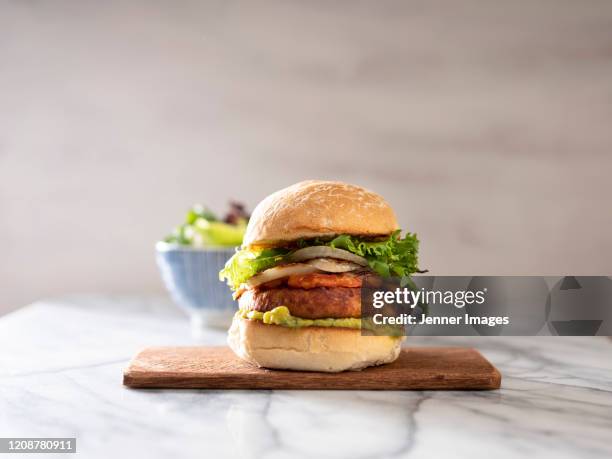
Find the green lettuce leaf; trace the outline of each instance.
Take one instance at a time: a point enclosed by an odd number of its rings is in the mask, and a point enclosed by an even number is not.
[[[410,281],[409,275],[419,271],[418,264],[418,250],[419,242],[416,234],[408,233],[401,239],[401,231],[397,230],[388,237],[373,241],[349,235],[340,235],[332,239],[322,239],[318,238],[298,241],[297,248],[324,245],[345,250],[365,258],[368,262],[369,268],[382,277],[389,277],[394,276],[402,278],[402,284],[406,286]],[[236,289],[244,282],[259,272],[274,266],[284,260],[286,256],[296,249],[282,248],[257,250],[243,249],[236,252],[220,273],[220,280],[226,280],[231,289]]]
[[[210,247],[214,246],[229,247],[239,246],[242,242],[248,221],[245,217],[238,216],[230,223],[221,220],[210,210],[200,205],[194,205],[187,213],[184,223],[176,227],[170,235],[163,239],[167,243],[184,245],[195,247]]]
[[[405,278],[418,271],[418,252],[419,242],[415,233],[408,233],[401,239],[401,230],[397,230],[386,239],[375,241],[366,241],[360,238],[348,235],[340,235],[325,244],[335,248],[343,249],[365,258],[368,262],[369,267],[381,277],[388,277],[393,276]],[[308,241],[308,245],[321,245],[319,241]]]
[[[237,250],[235,254],[229,259],[219,274],[220,281],[226,280],[228,284],[233,290],[237,289],[240,285],[259,272],[272,267],[281,262],[287,253],[289,253],[289,249],[279,248],[271,249],[245,249]]]

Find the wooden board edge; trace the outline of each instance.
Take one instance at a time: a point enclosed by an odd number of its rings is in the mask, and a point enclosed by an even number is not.
[[[495,365],[481,353],[478,349],[474,348],[467,348],[479,355],[483,361],[487,363],[490,367],[492,372],[491,380],[489,390],[495,390],[501,388],[502,377],[501,373]]]
[[[302,382],[300,387],[296,387],[296,381],[280,382],[264,377],[258,377],[247,382],[241,377],[226,376],[213,378],[209,377],[195,376],[177,380],[168,375],[158,375],[142,379],[135,375],[124,374],[123,385],[133,389],[187,389],[210,390],[246,390],[250,391],[267,390],[332,390],[391,391],[424,390],[439,391],[473,391],[496,390],[500,388],[501,376],[496,369],[493,374],[482,375],[469,381],[461,379],[453,380],[428,381],[423,383],[416,383],[389,385],[382,387],[373,383],[366,383],[359,381],[349,386],[343,383],[336,385],[332,382],[323,380],[316,381]]]
[[[479,375],[473,375],[468,384],[460,378],[451,382],[447,379],[436,381],[429,381],[425,384],[394,385],[385,387],[373,386],[369,384],[357,383],[349,387],[342,383],[336,386],[328,381],[311,381],[301,387],[296,387],[294,382],[279,383],[278,381],[269,378],[269,374],[262,374],[251,377],[258,380],[257,387],[253,387],[252,383],[246,385],[242,378],[229,375],[214,377],[198,375],[187,376],[183,375],[183,381],[174,380],[174,373],[170,372],[159,373],[153,376],[151,374],[132,369],[132,365],[148,348],[138,352],[123,371],[123,386],[134,389],[187,389],[210,390],[346,390],[381,391],[431,390],[436,391],[446,390],[455,391],[471,391],[494,390],[500,389],[502,378],[500,371],[479,351],[474,348],[465,348],[479,355],[482,360],[488,364],[490,371]]]

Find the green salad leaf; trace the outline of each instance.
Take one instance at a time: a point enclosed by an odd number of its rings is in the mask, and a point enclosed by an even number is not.
[[[232,247],[241,245],[247,224],[247,217],[236,212],[236,206],[239,204],[233,204],[235,208],[231,219],[226,217],[225,221],[220,220],[214,213],[204,206],[198,205],[193,206],[187,213],[184,223],[176,227],[171,234],[164,238],[164,242],[175,244],[196,247],[218,246],[223,247]],[[243,207],[238,210],[242,211]]]
[[[370,268],[382,277],[388,277],[393,276],[404,277],[419,271],[418,264],[418,252],[419,242],[415,233],[408,233],[401,239],[401,231],[397,230],[389,236],[386,240],[371,242],[364,241],[348,235],[342,235],[335,238],[328,244],[332,247],[346,250],[363,257],[367,260]]]
[[[245,249],[238,250],[227,262],[219,274],[219,280],[227,280],[228,285],[235,291],[240,285],[259,272],[274,266],[283,260],[285,256],[289,253],[288,249],[279,248],[259,249]]]
[[[402,239],[401,231],[397,230],[385,239],[369,240],[349,235],[340,235],[332,239],[323,239],[319,238],[303,240],[297,242],[297,249],[312,246],[324,245],[345,250],[365,258],[368,262],[369,268],[382,277],[400,276],[403,285],[410,284],[410,275],[419,271],[418,264],[418,250],[419,242],[415,233],[406,233]],[[229,286],[235,290],[252,276],[281,262],[296,249],[286,248],[262,249],[256,250],[245,248],[236,252],[220,273],[220,280],[226,280]]]

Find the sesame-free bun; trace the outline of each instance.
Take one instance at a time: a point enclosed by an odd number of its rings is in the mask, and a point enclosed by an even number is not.
[[[356,329],[333,327],[312,327],[292,328],[276,325],[269,325],[257,320],[245,319],[236,315],[228,334],[228,344],[237,356],[260,367],[275,369],[327,372],[339,372],[347,370],[359,370],[367,367],[389,363],[396,360],[400,351],[401,339],[385,336],[364,336]]]
[[[347,234],[359,236],[379,236],[388,235],[398,228],[395,212],[380,195],[361,187],[340,182],[310,180],[301,182],[271,194],[256,206],[249,221],[243,241],[243,246],[270,246],[303,238],[311,238]]]

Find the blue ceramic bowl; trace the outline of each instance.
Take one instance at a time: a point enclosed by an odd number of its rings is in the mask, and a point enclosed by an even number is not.
[[[235,252],[235,248],[195,248],[161,242],[157,242],[156,247],[156,259],[164,282],[174,302],[189,313],[195,333],[202,327],[209,326],[220,328],[228,327],[237,308],[237,304],[232,298],[232,293],[227,285],[219,280],[219,272],[224,266],[226,262]]]

